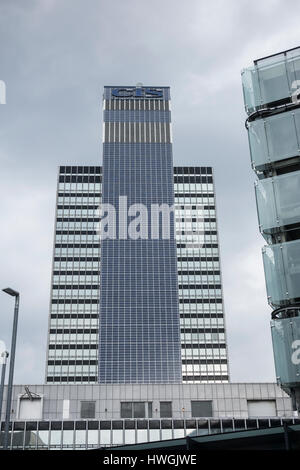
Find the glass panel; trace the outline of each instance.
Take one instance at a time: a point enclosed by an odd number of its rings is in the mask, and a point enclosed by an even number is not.
[[[134,402],[133,405],[133,417],[136,418],[144,418],[145,416],[145,403],[143,402]]]
[[[93,401],[85,401],[81,402],[81,418],[86,419],[94,419],[95,417],[95,402]]]
[[[248,135],[250,150],[251,159],[254,167],[259,167],[269,161],[267,142],[264,122],[263,118],[249,123],[248,128]]]
[[[248,134],[251,158],[253,164],[255,168],[259,168],[269,162],[281,160],[299,155],[300,117],[300,110],[296,109],[262,119],[258,119],[248,124]]]
[[[171,418],[172,416],[172,402],[160,402],[160,417],[163,418]]]
[[[269,420],[267,419],[258,419],[258,427],[264,429],[262,428],[266,428],[270,427]]]
[[[287,290],[283,264],[282,253],[280,249],[280,245],[274,246],[265,246],[263,249],[263,258],[267,291],[268,299],[271,304],[275,306],[280,306],[280,302],[287,299]]]
[[[38,448],[47,447],[48,447],[49,436],[49,432],[48,430],[42,431],[44,430],[40,430],[38,433]]]
[[[185,430],[183,429],[174,429],[174,439],[179,438],[185,437]]]
[[[37,431],[26,431],[25,434],[25,444],[24,444],[26,448],[36,448],[37,440]]]
[[[72,430],[64,430],[63,433],[63,446],[66,447],[73,447],[74,431]]]
[[[295,81],[300,79],[300,61],[299,56],[297,59],[293,58],[289,58],[287,61],[287,68],[289,79],[290,84],[293,85],[294,80]],[[299,50],[298,52],[297,50],[295,55],[299,55]],[[293,91],[297,88],[293,86]],[[292,57],[292,54],[286,54]],[[297,86],[298,89],[300,87],[298,86]]]
[[[259,221],[261,230],[268,232],[270,228],[274,228],[278,226],[283,226],[293,224],[300,222],[300,200],[299,196],[300,180],[300,170],[286,174],[277,177],[264,179],[259,181],[256,187],[256,195]]]
[[[300,252],[299,250],[300,246],[299,239],[282,245],[284,265],[286,273],[287,279],[288,296],[292,299],[299,298],[300,296]]]
[[[112,444],[123,444],[123,430],[113,430],[112,433]]]
[[[121,418],[132,418],[132,403],[130,402],[121,402]]]
[[[147,442],[148,440],[147,430],[142,430],[138,429],[137,432],[137,441],[138,443],[143,442]]]
[[[294,317],[290,318],[271,320],[271,328],[275,362],[276,374],[281,384],[289,384],[294,383],[296,384],[300,382],[300,372],[299,347],[298,343],[300,336],[300,317]]]
[[[221,433],[221,424],[219,420],[211,420],[210,425],[210,433],[212,434],[217,433]]]
[[[294,120],[293,112],[291,111],[270,117],[265,119],[266,132],[269,151],[269,157],[271,161],[275,161],[298,155],[299,151]]]
[[[296,87],[292,86],[294,81],[300,79],[300,58],[299,60],[300,48],[296,50],[279,54],[263,59],[256,61],[255,67],[250,67],[242,71],[242,79],[245,107],[248,114],[252,113],[259,105],[262,106],[269,103],[290,97]]]
[[[257,429],[257,420],[255,419],[247,419],[246,422],[247,429]]]
[[[189,437],[196,436],[197,434],[197,429],[193,428],[186,428],[186,436],[191,436]]]
[[[152,418],[152,402],[148,402],[148,418]]]
[[[246,427],[245,420],[243,419],[236,419],[235,418],[234,423],[235,430],[239,430],[243,429],[242,430],[246,429]]]
[[[206,400],[204,401],[193,401],[191,402],[192,414],[193,417],[211,417],[212,415],[212,401],[208,401]]]
[[[223,432],[232,432],[233,430],[233,421],[231,420],[222,420],[222,426]]]
[[[162,429],[161,432],[162,440],[165,440],[172,439],[172,429]]]
[[[111,443],[111,431],[109,430],[100,430],[100,446],[103,445],[110,445]]]
[[[15,448],[23,448],[24,435],[24,431],[15,431],[13,432],[12,443],[12,447]]]
[[[277,419],[270,419],[270,426],[273,427],[277,427],[282,426],[281,420],[279,418]]]
[[[197,435],[207,435],[209,433],[208,426],[208,421],[206,420],[199,420],[198,423]]]
[[[281,62],[268,64],[261,66],[261,64],[258,64],[258,73],[261,95],[261,102],[262,104],[274,102],[290,96],[290,87],[288,82],[286,66],[284,59],[284,56],[282,56],[276,60],[281,60]]]
[[[249,67],[251,68],[244,69],[241,74],[242,78],[243,92],[246,111],[249,114],[254,111],[256,107],[260,104],[259,95],[258,77],[254,67]]]
[[[135,444],[135,430],[125,429],[125,444]]]
[[[98,444],[98,430],[88,430],[88,445],[91,446],[97,446]]]
[[[273,178],[269,178],[262,180],[258,181],[255,186],[255,190],[260,231],[266,234],[270,233],[270,229],[278,226],[275,204],[274,185]]]
[[[294,300],[300,298],[300,240],[296,240],[278,245],[265,246],[263,249],[263,256],[267,289],[267,293],[271,304],[275,306],[279,306],[284,304],[284,301],[292,299]]]
[[[51,430],[50,439],[50,447],[53,448],[59,448],[61,445],[61,430]]]
[[[160,430],[158,429],[150,429],[149,432],[149,441],[159,441],[160,439]]]
[[[78,447],[82,448],[86,447],[86,431],[84,430],[76,430],[75,433],[75,443],[76,447]]]

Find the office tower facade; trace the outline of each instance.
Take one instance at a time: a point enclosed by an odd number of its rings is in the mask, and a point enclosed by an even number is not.
[[[154,95],[145,95],[145,89],[114,88],[106,87],[104,97],[104,135],[103,167],[60,167],[58,186],[54,257],[49,326],[49,337],[46,378],[47,382],[92,383],[181,382],[181,376],[184,382],[227,382],[229,378],[225,331],[215,203],[212,169],[208,167],[172,167],[169,88],[160,88],[161,97],[154,96],[157,89],[149,89]],[[124,229],[119,240],[120,219],[120,196],[126,196],[126,208],[141,202],[149,211],[152,204],[175,205],[175,219],[170,216],[170,239],[162,239],[161,225],[158,239],[152,240],[150,226],[147,239],[124,238]],[[103,238],[100,249],[99,230],[99,205],[103,208],[108,204],[116,208],[116,239]]]
[[[263,250],[263,257],[268,300],[273,310],[271,325],[277,381],[293,398],[295,410],[300,410],[300,205],[299,201],[300,173],[300,48],[296,48],[254,61],[254,66],[244,70],[242,76],[245,105],[248,116],[246,123],[248,132],[252,166],[258,177],[255,189],[260,230],[267,243]]]
[[[174,204],[173,169],[169,88],[126,88],[104,87],[104,127],[102,181],[102,215],[107,217],[108,227],[102,232],[101,255],[99,358],[99,383],[177,383],[182,382],[176,248],[174,213],[169,210]],[[162,207],[167,213],[167,220],[163,221],[158,211]]]
[[[46,379],[48,383],[96,383],[98,379],[98,343],[99,321],[100,279],[100,247],[98,234],[99,212],[102,190],[102,168],[89,166],[60,166],[57,187],[57,201],[50,312]],[[184,382],[227,382],[229,378],[223,303],[213,176],[211,167],[174,167],[174,177],[179,305],[181,333],[182,376]],[[191,243],[191,227],[198,223],[199,241]]]
[[[213,172],[211,167],[174,167],[174,179],[177,255],[181,333],[182,361],[183,381],[196,383],[209,382],[221,383],[229,380],[225,322],[218,237],[215,194],[214,189]]]

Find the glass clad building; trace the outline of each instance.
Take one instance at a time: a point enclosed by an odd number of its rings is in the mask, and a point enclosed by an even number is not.
[[[115,222],[116,228],[115,239],[103,238],[101,248],[100,321],[99,344],[99,383],[177,383],[182,381],[181,366],[177,267],[174,213],[170,214],[169,237],[164,239],[161,221],[152,222],[153,205],[174,207],[173,168],[169,103],[169,88],[160,88],[161,96],[158,100],[152,95],[153,89],[138,88],[133,94],[127,89],[104,87],[104,132],[102,182],[102,204],[111,204],[116,210]],[[131,226],[121,209],[120,204],[125,204],[125,211],[135,216],[147,211],[134,234],[130,235]],[[159,222],[157,237],[153,236],[153,226]]]
[[[105,89],[104,110],[104,144],[103,167],[83,166],[63,166],[59,169],[56,219],[46,375],[47,383],[78,383],[154,381],[171,382],[190,382],[225,382],[229,380],[215,201],[212,167],[172,167],[169,88],[163,89],[163,99],[109,99],[112,88]],[[176,230],[176,240],[103,240],[100,248],[99,233],[99,205],[109,202],[118,207],[119,195],[127,194],[127,206],[140,201],[147,207],[154,202],[175,203],[175,223],[171,217],[171,230]],[[134,364],[130,370],[129,361]],[[171,372],[167,378],[166,369]]]
[[[300,364],[298,347],[300,343],[300,202],[299,198],[300,168],[300,87],[300,47],[254,61],[254,66],[245,69],[242,73],[245,106],[248,117],[246,123],[248,134],[252,166],[258,178],[255,189],[260,230],[267,244],[263,249],[263,257],[267,292],[269,303],[273,309],[271,325],[277,381],[294,399],[294,409],[300,410]]]

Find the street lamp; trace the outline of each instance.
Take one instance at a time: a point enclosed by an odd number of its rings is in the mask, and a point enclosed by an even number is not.
[[[13,326],[11,346],[10,361],[9,373],[7,393],[6,412],[5,418],[4,439],[4,449],[8,449],[9,433],[9,428],[11,408],[12,395],[13,379],[14,372],[15,352],[16,348],[17,328],[18,322],[19,300],[20,296],[18,292],[11,288],[6,288],[2,290],[9,295],[15,297],[14,317],[13,322]]]

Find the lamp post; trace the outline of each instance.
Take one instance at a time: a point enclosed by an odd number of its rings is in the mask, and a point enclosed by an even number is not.
[[[8,449],[9,435],[9,428],[11,408],[12,394],[13,380],[14,370],[15,354],[16,346],[17,330],[18,322],[19,300],[20,296],[19,293],[11,288],[6,288],[2,290],[9,295],[15,297],[14,317],[13,322],[13,326],[11,346],[10,361],[9,373],[8,382],[7,392],[6,411],[5,419],[4,438],[4,449]]]

